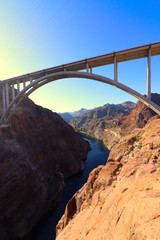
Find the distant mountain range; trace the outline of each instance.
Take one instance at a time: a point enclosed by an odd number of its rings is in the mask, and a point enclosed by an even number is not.
[[[79,117],[86,113],[90,111],[91,110],[88,110],[84,108],[81,109],[77,111],[69,112],[61,113],[57,113],[68,123],[75,117]]]
[[[77,111],[72,112],[68,112],[74,117],[79,117],[86,113],[90,111],[91,110],[88,110],[84,108],[81,109]]]
[[[102,107],[100,107],[88,110],[89,109],[83,108],[77,111],[70,112],[58,113],[67,123],[70,123],[73,118],[75,118],[75,119],[82,116],[87,113],[91,111],[98,110],[103,108],[104,110],[103,112],[105,112],[105,107],[106,108],[110,106],[116,106],[120,109],[126,111],[130,110],[128,109],[133,109],[133,108],[135,104],[136,103],[134,103],[130,101],[127,101],[121,104],[107,104]]]

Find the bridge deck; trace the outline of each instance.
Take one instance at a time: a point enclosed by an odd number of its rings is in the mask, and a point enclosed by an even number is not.
[[[9,85],[10,84],[16,84],[18,79],[19,83],[29,81],[31,77],[34,79],[40,78],[46,74],[56,73],[57,72],[64,71],[65,69],[69,71],[75,71],[82,70],[86,69],[86,65],[88,62],[89,67],[93,68],[94,67],[102,66],[112,64],[114,63],[114,58],[116,55],[116,59],[117,63],[147,57],[148,55],[148,49],[151,48],[151,56],[153,56],[160,55],[160,42],[156,42],[158,43],[154,43],[137,47],[124,50],[115,52],[86,59],[66,64],[46,69],[34,72],[20,76],[8,79],[5,80],[0,83],[0,85],[7,81]]]

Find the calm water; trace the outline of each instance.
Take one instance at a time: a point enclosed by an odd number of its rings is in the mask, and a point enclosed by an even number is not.
[[[54,240],[55,238],[55,228],[57,224],[57,223],[63,214],[65,209],[65,207],[70,198],[76,193],[78,189],[82,187],[87,180],[90,172],[99,165],[103,165],[105,164],[108,157],[109,151],[101,144],[92,139],[86,139],[90,144],[92,149],[88,154],[87,159],[85,163],[85,168],[83,172],[67,180],[63,198],[56,208],[49,214],[38,224],[34,230],[32,240]]]

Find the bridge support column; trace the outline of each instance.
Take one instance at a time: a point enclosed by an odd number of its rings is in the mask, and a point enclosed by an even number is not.
[[[5,90],[5,86],[3,86],[2,89],[2,94],[3,108],[3,114],[5,112],[6,108],[6,103]]]
[[[26,86],[26,82],[24,80],[23,84],[23,88],[27,87]]]
[[[6,94],[6,105],[8,108],[9,104],[9,88],[8,83],[5,84]]]
[[[147,98],[151,99],[151,47],[149,47],[148,54],[147,69]]]
[[[15,98],[15,91],[14,84],[12,84],[12,100],[16,99]],[[12,105],[15,106],[15,105],[16,104]]]
[[[20,91],[20,84],[18,79],[17,81],[17,93],[21,92]]]
[[[118,82],[118,66],[116,56],[114,56],[114,81],[117,82]]]
[[[90,64],[86,63],[86,68],[88,74],[89,72],[89,65]]]
[[[30,79],[30,84],[33,82],[33,78],[31,76]]]
[[[15,97],[15,93],[14,84],[12,84],[12,101]]]
[[[92,67],[90,67],[90,72],[92,75]]]

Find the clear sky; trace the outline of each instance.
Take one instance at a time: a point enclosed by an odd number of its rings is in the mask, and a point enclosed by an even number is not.
[[[160,41],[160,1],[156,0],[120,0],[21,0],[0,0],[0,78],[1,80],[31,72],[87,58],[141,45]],[[40,88],[30,95],[31,99],[38,104],[58,112],[71,111],[78,110],[83,107],[89,109],[109,103],[118,103],[129,100],[136,101],[136,99],[118,89],[103,83],[84,79],[65,79],[48,84]],[[134,61],[130,61],[118,64],[119,77],[119,81],[133,88],[143,94],[146,94],[147,64],[147,58]],[[152,92],[160,92],[160,56],[152,57]],[[113,78],[113,65],[94,69],[93,72],[108,77]]]

